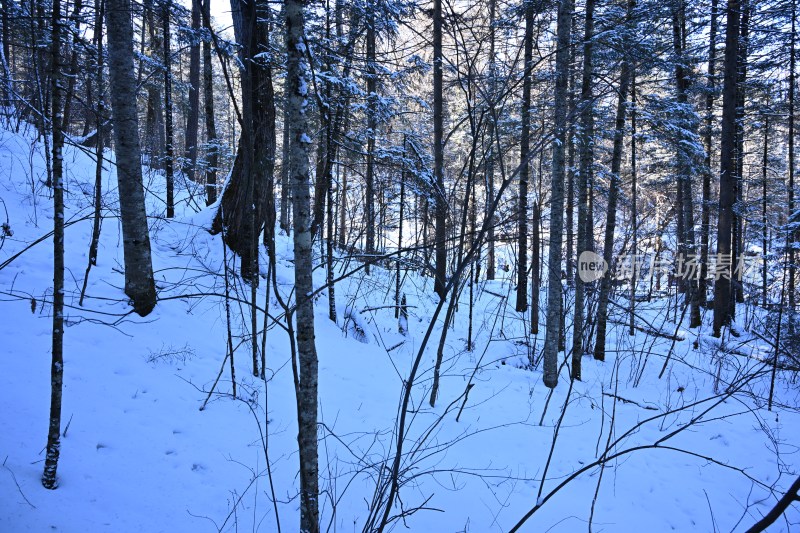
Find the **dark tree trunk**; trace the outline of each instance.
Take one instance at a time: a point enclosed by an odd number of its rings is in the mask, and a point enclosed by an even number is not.
[[[217,201],[217,186],[218,146],[214,110],[214,95],[211,44],[210,40],[206,38],[203,42],[203,75],[204,97],[204,107],[206,134],[206,157],[205,164],[206,202],[208,206]],[[203,5],[203,11],[202,15],[204,27],[210,32],[210,0],[204,0]]]
[[[51,66],[52,112],[51,116],[53,140],[52,147],[53,168],[52,173],[54,215],[53,248],[53,270],[54,274],[53,297],[53,313],[51,367],[51,391],[49,424],[45,462],[42,480],[43,487],[54,490],[57,486],[57,470],[60,453],[61,413],[63,378],[64,290],[64,192],[62,151],[64,142],[62,101],[63,93],[60,59],[61,29],[61,0],[53,0],[52,9]]]
[[[683,226],[683,240],[680,250],[684,262],[697,257],[697,251],[695,246],[693,196],[692,191],[693,155],[686,150],[686,145],[691,143],[692,139],[680,134],[676,148],[678,180],[681,185],[680,190],[680,208],[678,214]],[[673,26],[673,46],[676,58],[675,74],[677,97],[678,104],[684,109],[688,102],[689,81],[686,70],[684,51],[685,43],[685,5],[683,0],[678,0],[673,12],[672,20]],[[686,304],[690,305],[690,328],[700,327],[701,323],[699,289],[695,273],[687,271],[684,282],[686,290]],[[679,123],[680,131],[695,133],[696,125],[693,119],[688,116],[688,111],[682,111],[683,115]]]
[[[718,0],[712,0],[709,33],[709,47],[706,96],[705,107],[705,122],[703,135],[705,148],[705,160],[703,174],[701,224],[701,232],[700,285],[699,289],[700,303],[703,307],[707,306],[708,279],[709,242],[710,231],[712,144],[714,117],[713,113],[715,94],[716,42],[718,11]]]
[[[375,21],[374,4],[370,2],[369,7],[366,38],[367,104],[367,161],[365,191],[365,208],[366,242],[365,251],[368,256],[375,252],[375,224],[376,220],[375,211],[375,140],[377,125],[377,103],[376,99],[377,79],[375,63],[376,59],[375,42]],[[368,257],[365,272],[370,273],[370,258]]]
[[[592,162],[594,155],[593,145],[594,125],[592,88],[594,19],[595,0],[587,0],[586,5],[581,96],[579,104],[580,113],[579,158],[579,167],[577,183],[578,201],[576,252],[579,267],[580,257],[583,252],[591,249],[589,242],[591,237],[587,231],[590,225],[588,211],[588,188],[593,170]],[[585,285],[576,268],[573,274],[575,286],[575,303],[573,325],[572,352],[572,379],[581,380],[581,359],[585,349],[583,344],[585,303]]]
[[[165,131],[166,139],[164,164],[166,181],[166,215],[169,219],[174,217],[174,155],[173,142],[174,136],[172,114],[172,90],[171,67],[171,49],[170,16],[169,3],[164,3],[162,10],[163,36],[164,46],[164,75]]]
[[[527,201],[529,181],[530,135],[531,79],[533,40],[534,6],[532,2],[528,2],[525,11],[524,64],[523,92],[521,116],[520,165],[517,220],[518,226],[518,244],[516,312],[524,312],[528,310],[527,265],[528,240],[527,235],[527,222],[528,212]]]
[[[531,292],[531,333],[535,335],[539,334],[539,308],[541,277],[540,261],[541,247],[541,237],[540,230],[541,216],[538,202],[534,202],[532,209],[532,223],[533,229],[531,253],[531,269],[532,273]]]
[[[184,151],[186,161],[184,171],[191,181],[195,181],[196,177],[198,146],[200,78],[200,40],[199,31],[201,23],[201,4],[203,0],[191,0],[191,26],[192,32],[189,59],[189,74],[188,109],[185,136],[185,144]]]
[[[598,301],[596,339],[594,349],[594,358],[601,361],[605,361],[605,350],[609,300],[613,274],[613,255],[617,205],[621,179],[620,175],[624,140],[627,100],[631,75],[630,60],[625,51],[625,56],[622,63],[616,115],[610,175],[610,182],[607,207],[607,215],[603,253],[603,258],[608,268],[600,282],[600,289]],[[626,16],[626,23],[630,21],[634,0],[628,0],[628,10]]]
[[[720,159],[721,161],[719,210],[717,230],[717,253],[720,258],[730,258],[732,250],[731,243],[733,219],[733,205],[735,197],[735,181],[736,135],[737,73],[740,5],[739,0],[729,0],[726,10],[727,14],[726,42],[724,59],[723,108]],[[718,276],[715,282],[714,299],[714,322],[713,333],[715,337],[720,337],[722,327],[731,323],[731,279],[725,276]]]
[[[260,53],[269,50],[268,17],[266,4],[232,0],[232,12],[237,42],[241,45],[241,61],[242,111],[243,125],[233,169],[221,199],[221,209],[217,212],[212,231],[219,232],[224,225],[224,241],[240,257],[242,278],[258,283],[258,238],[263,227],[266,232],[264,241],[268,243],[268,253],[272,254],[275,216],[273,175],[275,158],[275,111],[271,64]]]
[[[794,177],[795,169],[795,91],[796,69],[796,13],[797,9],[796,2],[792,0],[790,51],[790,63],[788,89],[788,105],[789,109],[788,124],[788,211],[790,216],[795,212],[795,205]],[[796,276],[795,255],[794,247],[790,246],[788,252],[789,273],[788,282],[788,305],[790,310],[794,310],[796,306],[795,295]],[[789,240],[794,240],[792,235]]]
[[[435,209],[435,278],[434,289],[441,299],[445,299],[446,275],[446,234],[447,200],[444,184],[443,123],[443,66],[442,37],[443,29],[442,0],[434,0],[433,9],[433,98],[434,104],[433,114],[434,142],[433,151],[434,155]]]
[[[546,335],[544,347],[544,384],[549,388],[554,388],[558,382],[558,363],[557,358],[561,327],[563,298],[561,281],[565,163],[565,145],[566,141],[570,43],[572,18],[574,5],[572,0],[562,0],[559,5],[557,19],[556,80],[554,98],[554,133],[552,147],[551,201],[548,261],[548,288],[546,326]]]

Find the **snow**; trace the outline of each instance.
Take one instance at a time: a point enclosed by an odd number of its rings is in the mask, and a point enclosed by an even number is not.
[[[160,302],[146,319],[133,314],[123,293],[122,254],[114,171],[104,172],[103,224],[97,265],[91,269],[84,308],[77,305],[90,243],[94,164],[89,155],[68,145],[64,148],[67,207],[63,430],[57,490],[45,491],[40,482],[48,426],[51,329],[52,261],[50,239],[45,239],[0,269],[0,494],[0,532],[277,531],[264,450],[267,433],[270,468],[282,531],[297,531],[299,520],[296,407],[287,334],[271,323],[267,335],[267,383],[251,375],[247,307],[234,301],[231,306],[238,398],[233,400],[226,351],[227,337],[221,239],[208,233],[212,210],[194,211],[201,188],[178,180],[176,219],[164,220],[163,175],[146,172],[154,267]],[[798,473],[796,387],[782,376],[776,384],[776,408],[766,411],[767,377],[742,378],[762,364],[760,357],[719,358],[711,341],[705,324],[701,333],[683,328],[663,380],[657,377],[672,341],[611,326],[606,363],[583,358],[583,379],[570,389],[566,369],[553,392],[542,385],[540,369],[526,369],[529,353],[540,354],[544,333],[530,337],[527,324],[508,304],[513,286],[509,278],[476,286],[474,352],[466,351],[468,305],[462,301],[444,347],[441,388],[435,408],[427,405],[441,324],[436,325],[413,387],[402,466],[405,478],[399,494],[404,508],[425,507],[393,525],[415,531],[507,531],[534,506],[541,505],[522,531],[573,531],[586,529],[607,441],[611,443],[596,502],[593,523],[597,531],[744,531],[772,506]],[[402,287],[408,298],[407,338],[399,333],[393,307],[394,273],[375,267],[371,276],[359,271],[336,285],[338,325],[327,319],[327,291],[316,299],[316,341],[319,359],[320,502],[323,529],[360,530],[367,518],[377,479],[391,467],[399,402],[436,302],[431,279],[410,272]],[[7,209],[10,229],[0,249],[0,265],[52,229],[52,203],[44,185],[45,161],[31,128],[18,133],[0,131],[0,194]],[[283,298],[289,300],[294,277],[291,239],[278,235],[276,279]],[[636,305],[646,321],[672,333],[678,329],[664,299]],[[795,531],[800,513],[795,506],[770,531]],[[755,354],[770,353],[753,337],[736,339]],[[205,410],[200,409],[221,367],[223,375]],[[233,288],[246,303],[250,289],[233,278]],[[552,490],[582,468],[588,469],[552,495]],[[314,273],[314,287],[325,285],[324,268]],[[258,303],[263,306],[266,283],[259,283]],[[269,313],[281,315],[273,294]],[[557,440],[545,472],[557,427]]]

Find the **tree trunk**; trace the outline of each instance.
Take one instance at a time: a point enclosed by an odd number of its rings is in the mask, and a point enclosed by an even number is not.
[[[147,105],[145,135],[147,152],[149,156],[149,164],[152,169],[163,169],[165,145],[165,130],[162,95],[158,85],[151,81],[147,85]],[[153,4],[153,0],[144,0],[144,18],[149,30],[149,49],[152,61],[158,62],[156,55],[161,53],[163,49],[162,37],[159,33],[156,24]]]
[[[442,5],[442,0],[434,0],[433,9],[433,86],[434,114],[433,118],[434,136],[434,144],[433,148],[434,156],[435,208],[435,278],[434,289],[441,299],[445,299],[446,275],[446,228],[447,200],[444,185],[443,122],[443,75],[442,28],[443,24]]]
[[[607,208],[607,215],[603,254],[603,259],[608,267],[600,282],[600,289],[598,301],[596,339],[594,349],[594,359],[601,361],[605,361],[605,350],[609,300],[613,274],[613,255],[617,205],[620,186],[620,174],[624,141],[627,97],[630,84],[630,62],[627,52],[622,63],[616,115],[611,166],[609,179],[610,181]],[[634,0],[628,0],[628,6],[626,16],[626,24],[630,21]]]
[[[677,140],[676,153],[678,180],[682,185],[680,189],[682,210],[678,212],[684,231],[681,253],[684,262],[697,257],[694,232],[694,208],[692,190],[692,153],[687,153],[686,146],[692,143],[692,137],[681,132]],[[694,119],[688,115],[688,111],[683,110],[687,105],[688,99],[689,80],[686,71],[684,51],[685,43],[685,5],[683,0],[678,0],[673,12],[672,20],[673,24],[673,46],[676,57],[675,75],[677,96],[677,101],[682,110],[679,127],[679,131],[693,133],[697,130]],[[695,273],[687,270],[684,282],[686,289],[686,304],[690,305],[690,328],[700,327],[701,323],[699,289]]]
[[[204,107],[206,134],[206,158],[205,163],[206,202],[209,206],[217,201],[217,186],[218,146],[214,110],[214,96],[211,45],[210,39],[205,39],[203,43],[203,74],[204,96]],[[210,20],[210,0],[204,0],[203,5],[203,25],[210,33],[211,29]]]
[[[580,110],[579,147],[579,167],[577,185],[578,208],[576,246],[576,254],[578,258],[578,268],[580,268],[580,258],[582,253],[590,249],[589,244],[587,202],[588,204],[588,187],[593,169],[594,122],[592,88],[592,72],[595,0],[587,0],[586,5],[581,96],[579,106]],[[575,303],[573,323],[572,354],[572,379],[581,380],[581,359],[584,353],[583,338],[585,305],[585,285],[576,268],[573,274],[575,287]]]
[[[231,5],[236,38],[241,47],[242,130],[233,169],[221,199],[222,209],[218,210],[211,232],[219,232],[224,225],[224,241],[241,259],[241,276],[254,283],[258,283],[258,237],[264,227],[266,232],[264,242],[273,243],[274,217],[273,175],[275,158],[275,108],[271,66],[261,53],[269,50],[268,17],[267,4],[232,0]],[[267,252],[272,253],[270,244]]]
[[[166,138],[164,163],[166,182],[166,215],[169,219],[174,217],[174,155],[173,142],[174,136],[172,114],[172,84],[171,73],[170,18],[169,3],[164,3],[162,7],[163,38],[164,44],[164,74],[165,132]]]
[[[534,202],[532,210],[532,222],[533,230],[531,254],[531,269],[532,273],[531,292],[531,333],[535,335],[539,334],[539,306],[541,281],[540,260],[540,245],[541,239],[540,228],[541,218],[539,204],[538,202]]]
[[[125,269],[125,292],[133,302],[134,310],[143,317],[149,314],[157,302],[153,273],[143,185],[136,102],[136,87],[133,64],[133,33],[131,19],[131,0],[107,0],[105,13],[109,54],[110,88],[113,116],[115,147]]]
[[[531,92],[531,77],[533,40],[534,6],[532,2],[528,2],[525,9],[525,23],[523,93],[521,116],[520,162],[518,210],[517,214],[518,230],[517,290],[516,299],[516,312],[524,312],[528,310],[527,269],[527,220],[528,214],[527,199],[529,182],[530,120]]]
[[[731,242],[733,218],[733,208],[735,185],[736,130],[737,82],[737,71],[740,5],[739,0],[729,0],[726,10],[727,15],[726,41],[724,58],[723,107],[720,157],[721,162],[719,210],[717,230],[717,260],[729,260],[731,256]],[[731,324],[731,279],[725,276],[718,276],[715,282],[714,295],[714,318],[713,335],[720,338],[722,326]]]
[[[375,253],[375,224],[376,220],[375,211],[375,140],[377,125],[377,77],[375,63],[376,59],[375,42],[375,21],[374,4],[370,3],[368,9],[366,44],[367,106],[367,161],[365,191],[365,208],[366,240],[365,253],[369,256]],[[369,275],[371,259],[368,256],[365,272]]]
[[[203,0],[191,0],[191,40],[189,58],[189,74],[188,109],[186,126],[184,151],[186,160],[184,170],[189,180],[195,181],[196,177],[198,145],[199,113],[200,78],[200,37],[199,32],[201,21],[201,4]]]
[[[789,109],[788,124],[788,212],[790,217],[795,211],[794,179],[795,165],[795,93],[796,59],[796,1],[792,0],[792,5],[790,47],[790,63],[788,89],[788,105]],[[795,256],[794,246],[790,246],[788,252],[789,273],[788,282],[788,308],[793,311],[796,307],[795,296],[796,275]],[[789,240],[794,241],[793,235]]]
[[[62,98],[63,92],[60,68],[61,20],[61,0],[53,0],[52,9],[51,66],[52,112],[51,116],[53,140],[52,147],[53,168],[52,173],[54,215],[53,250],[53,270],[54,274],[53,297],[53,319],[51,365],[51,388],[50,411],[46,458],[42,479],[43,487],[54,490],[57,486],[57,470],[60,453],[61,412],[63,377],[64,291],[64,192],[62,151],[64,142]]]
[[[286,115],[290,129],[289,168],[293,191],[295,278],[297,325],[296,335],[300,370],[297,395],[298,415],[298,435],[300,474],[300,530],[304,533],[319,533],[317,418],[318,363],[315,343],[313,299],[308,296],[313,292],[312,275],[312,244],[308,161],[309,151],[307,116],[304,112],[307,102],[307,89],[309,82],[306,78],[304,27],[304,2],[300,0],[285,0],[286,23],[287,77]]]
[[[544,384],[549,388],[554,388],[558,382],[558,364],[557,359],[563,301],[561,279],[565,164],[565,146],[566,140],[570,43],[572,16],[574,6],[572,0],[562,0],[559,5],[557,19],[556,77],[554,100],[554,133],[552,147],[551,203],[550,212],[550,228],[548,258],[548,289],[546,327],[546,335],[544,347]]]
[[[699,289],[700,303],[703,307],[707,305],[710,221],[712,146],[714,119],[713,110],[714,106],[716,51],[716,42],[718,11],[718,0],[712,0],[709,34],[709,47],[705,115],[705,124],[703,133],[705,149],[705,160],[703,174],[701,224],[701,232],[700,285]]]
[[[629,320],[629,336],[635,335],[635,329],[634,320],[638,275],[639,262],[638,257],[638,215],[637,204],[638,200],[637,179],[637,153],[636,78],[635,67],[632,66],[631,71],[631,184],[631,226],[632,242],[631,251],[633,267],[631,273]]]
[[[488,140],[486,154],[486,173],[485,177],[486,183],[485,213],[490,212],[490,206],[494,201],[495,194],[494,179],[495,148],[496,124],[497,117],[495,109],[496,87],[495,27],[496,11],[496,0],[489,0],[489,81],[489,108],[487,130],[486,136]],[[488,227],[486,240],[487,250],[487,257],[486,280],[495,280],[495,223],[493,219]]]

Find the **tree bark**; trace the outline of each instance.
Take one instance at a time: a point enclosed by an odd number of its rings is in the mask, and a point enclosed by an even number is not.
[[[577,220],[576,253],[579,267],[581,253],[590,249],[589,242],[588,187],[593,169],[594,122],[592,88],[594,20],[595,0],[587,0],[586,4],[581,95],[579,104],[580,112],[580,123],[578,140],[579,146],[579,167],[577,183]],[[572,347],[572,379],[581,380],[581,359],[584,352],[583,339],[585,304],[585,285],[576,268],[574,272],[575,296]]]
[[[548,289],[545,344],[544,345],[544,384],[549,388],[555,388],[558,382],[558,364],[557,359],[563,301],[561,280],[562,266],[562,250],[566,138],[570,44],[572,17],[574,5],[572,0],[561,0],[558,9],[557,22],[556,77],[554,100],[554,133],[552,147],[551,203],[550,210],[550,228],[548,258]]]
[[[442,0],[434,0],[433,7],[433,86],[434,114],[433,118],[434,136],[434,147],[435,217],[435,278],[434,289],[441,299],[445,299],[446,275],[446,227],[447,205],[444,183],[443,124],[443,80],[442,29],[443,25]]]
[[[735,189],[736,128],[737,84],[737,74],[740,4],[739,0],[729,0],[726,10],[727,24],[724,63],[722,130],[720,156],[721,163],[717,234],[717,261],[729,261],[731,256],[734,193]],[[714,295],[714,315],[713,336],[720,337],[722,327],[731,324],[731,279],[725,276],[718,276],[715,282]]]
[[[191,0],[191,40],[189,58],[189,74],[188,109],[185,136],[185,144],[184,151],[186,161],[184,171],[189,179],[194,182],[196,177],[198,146],[200,78],[200,38],[199,31],[201,23],[201,5],[203,0]]]
[[[64,290],[64,219],[63,146],[64,142],[62,101],[63,91],[60,68],[61,18],[61,0],[53,0],[52,9],[51,70],[52,112],[51,116],[53,140],[52,147],[53,167],[52,165],[53,203],[54,207],[53,258],[54,283],[53,288],[53,313],[51,367],[51,391],[49,424],[45,462],[42,480],[43,487],[54,490],[57,486],[57,470],[60,453],[61,413],[63,378]]]
[[[295,276],[297,327],[296,336],[300,371],[297,395],[298,413],[298,436],[300,472],[300,530],[304,533],[319,533],[318,487],[317,404],[318,368],[315,340],[313,299],[309,298],[313,291],[312,276],[312,243],[308,163],[310,139],[307,133],[308,123],[304,110],[307,105],[308,80],[304,54],[306,44],[304,38],[304,0],[285,0],[286,28],[287,76],[286,115],[290,129],[289,168],[293,192]]]
[[[626,51],[622,63],[617,107],[610,174],[609,178],[610,182],[607,206],[607,215],[603,254],[603,259],[608,267],[600,282],[600,289],[598,301],[596,339],[594,349],[594,359],[601,361],[605,361],[605,350],[609,300],[613,274],[613,258],[617,205],[621,179],[620,174],[624,141],[627,99],[630,82],[630,60]],[[626,24],[630,21],[634,0],[628,0],[628,6],[626,16]]]
[[[131,20],[131,0],[107,0],[105,12],[109,53],[110,90],[112,103],[117,173],[125,269],[125,293],[131,298],[135,311],[142,316],[149,314],[156,304],[156,294],[153,273],[143,185],[136,102],[136,87],[133,64],[133,32]]]
[[[218,144],[214,111],[214,96],[212,63],[211,44],[210,39],[204,39],[203,44],[203,75],[204,97],[204,107],[206,134],[206,158],[205,163],[206,202],[209,206],[217,201],[217,188]],[[212,31],[210,20],[210,0],[204,0],[202,13],[203,25],[208,31]]]
[[[705,149],[705,161],[703,174],[701,223],[701,232],[700,285],[699,289],[700,303],[703,307],[707,306],[710,222],[711,200],[711,184],[712,147],[714,116],[713,112],[715,96],[716,40],[718,21],[718,0],[712,0],[709,33],[709,47],[705,109],[705,124],[703,133]]]
[[[530,123],[531,89],[531,78],[533,39],[534,9],[533,2],[528,2],[525,9],[524,65],[523,92],[521,118],[520,161],[521,167],[519,175],[519,192],[517,217],[518,227],[518,243],[516,312],[524,312],[528,310],[527,269],[527,251],[528,243],[527,234],[528,230],[527,225],[528,210],[527,201],[529,181]]]
[[[171,64],[171,44],[169,3],[164,3],[162,7],[163,40],[164,44],[164,99],[165,107],[164,111],[165,119],[165,158],[164,163],[166,183],[166,218],[174,218],[174,152],[173,143],[174,137],[173,124]]]

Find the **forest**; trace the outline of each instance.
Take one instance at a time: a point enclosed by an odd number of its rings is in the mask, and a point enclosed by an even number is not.
[[[0,532],[239,532],[390,532],[643,531],[800,532],[800,199],[796,182],[798,0],[0,0]]]

